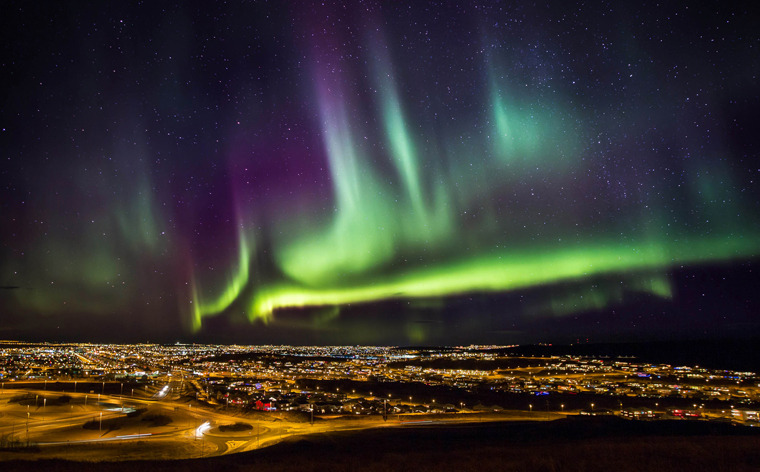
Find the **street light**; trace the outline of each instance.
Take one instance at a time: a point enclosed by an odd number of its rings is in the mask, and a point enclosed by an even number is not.
[[[559,405],[561,406],[561,411],[564,411],[564,404]]]
[[[529,404],[529,409],[531,413],[532,411],[532,404]]]
[[[99,430],[100,431],[102,431],[102,417],[103,413],[101,411],[100,413]]]

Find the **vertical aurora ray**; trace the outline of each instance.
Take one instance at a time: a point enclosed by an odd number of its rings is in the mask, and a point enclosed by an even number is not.
[[[526,163],[523,161],[530,161],[538,149],[541,137],[534,121],[530,115],[519,108],[515,102],[506,99],[504,92],[501,91],[493,78],[490,85],[490,104],[493,118],[494,154],[502,161],[506,163]]]
[[[119,210],[116,214],[120,230],[134,250],[138,252],[144,249],[155,251],[159,250],[164,244],[162,236],[166,234],[162,219],[157,213],[151,196],[155,193],[144,177],[137,186],[136,196],[126,201],[130,204]]]
[[[383,118],[387,136],[391,146],[394,161],[401,176],[409,198],[416,214],[424,218],[425,213],[417,161],[411,137],[408,131],[398,99],[394,91],[384,93],[383,105],[384,103]]]
[[[382,44],[374,46],[374,56],[377,57],[372,68],[375,79],[376,85],[380,92],[379,106],[381,110],[383,126],[392,161],[401,179],[415,214],[419,218],[426,219],[422,184],[419,173],[419,158],[416,152],[414,142],[404,115],[393,76],[393,67],[387,56],[387,47],[381,45],[385,42],[373,38],[370,42]]]
[[[345,104],[341,102],[340,86],[336,84],[328,85],[321,83],[329,80],[327,74],[319,77],[321,84],[318,94],[322,121],[325,151],[328,158],[335,196],[335,218],[313,234],[297,235],[294,240],[280,244],[277,256],[282,270],[290,277],[308,284],[314,284],[363,272],[386,261],[392,256],[395,236],[392,216],[393,206],[383,197],[384,190],[366,163],[366,150],[359,146]]]
[[[252,252],[245,234],[239,224],[238,227],[237,255],[238,255],[236,267],[229,274],[222,290],[214,296],[205,297],[200,295],[201,290],[195,276],[192,277],[191,288],[192,300],[190,310],[191,328],[194,332],[200,329],[204,317],[217,315],[231,306],[241,295],[249,282],[252,263],[251,256]]]
[[[452,236],[453,222],[451,201],[439,169],[435,165],[423,166],[426,156],[418,150],[419,146],[414,142],[421,137],[413,133],[411,124],[405,115],[393,71],[394,67],[388,55],[386,42],[373,36],[369,41],[372,46],[374,61],[370,64],[374,86],[380,93],[376,106],[380,115],[385,138],[385,147],[386,153],[383,157],[390,160],[403,187],[403,192],[396,191],[394,200],[395,218],[401,222],[397,246],[412,247],[416,250],[436,245]],[[426,190],[432,191],[430,195],[425,195]],[[427,175],[423,175],[422,169],[427,171]]]

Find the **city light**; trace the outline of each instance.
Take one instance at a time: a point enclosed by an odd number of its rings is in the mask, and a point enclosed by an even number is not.
[[[260,445],[262,438],[269,438],[267,444],[298,432],[298,415],[308,415],[310,432],[341,425],[344,417],[362,417],[361,427],[376,427],[378,420],[386,424],[412,424],[435,421],[436,415],[456,415],[440,421],[482,421],[518,419],[519,404],[527,406],[532,419],[546,421],[578,415],[612,415],[633,420],[664,418],[720,420],[752,425],[756,420],[752,409],[744,407],[760,400],[757,373],[645,363],[632,359],[563,355],[544,357],[524,357],[512,354],[509,346],[464,346],[439,350],[390,347],[333,346],[111,345],[86,344],[36,345],[28,342],[22,346],[0,343],[0,358],[9,360],[0,366],[3,392],[12,391],[15,401],[0,404],[0,427],[16,415],[25,414],[30,430],[23,442],[43,441],[46,422],[64,421],[76,442],[150,440],[155,437],[179,438],[188,433],[199,439],[212,432],[225,438],[225,428],[243,428],[251,445]],[[32,408],[45,413],[32,423]],[[541,403],[523,401],[541,396]],[[666,398],[673,407],[660,408]],[[429,398],[429,402],[413,403],[418,398]],[[616,411],[604,407],[615,403]],[[274,420],[277,428],[266,426]],[[533,416],[534,407],[542,415]]]

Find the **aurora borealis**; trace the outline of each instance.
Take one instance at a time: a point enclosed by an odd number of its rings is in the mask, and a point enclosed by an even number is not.
[[[483,337],[509,342],[512,334],[539,339],[541,332],[527,327],[532,321],[563,323],[592,311],[598,320],[631,306],[672,307],[685,323],[756,322],[757,299],[746,298],[757,278],[748,277],[760,252],[760,193],[758,187],[759,36],[752,13],[720,2],[688,6],[584,4],[390,2],[118,5],[95,6],[19,3],[2,19],[4,86],[0,218],[0,336],[43,334],[75,337],[82,330],[108,337],[115,329],[138,339],[203,336],[262,342],[438,342]],[[695,297],[711,287],[710,277],[728,280],[739,294],[717,311],[730,294],[714,293],[704,316]],[[614,337],[623,327],[610,325],[606,334]],[[702,285],[683,282],[701,273]]]

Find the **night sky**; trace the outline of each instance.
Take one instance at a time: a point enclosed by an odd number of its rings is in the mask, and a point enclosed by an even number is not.
[[[760,161],[760,17],[732,2],[679,4],[495,2],[255,2],[144,2],[8,2],[2,7],[0,142],[0,337],[36,340],[147,341],[190,340],[251,343],[425,344],[596,341],[760,334]]]

